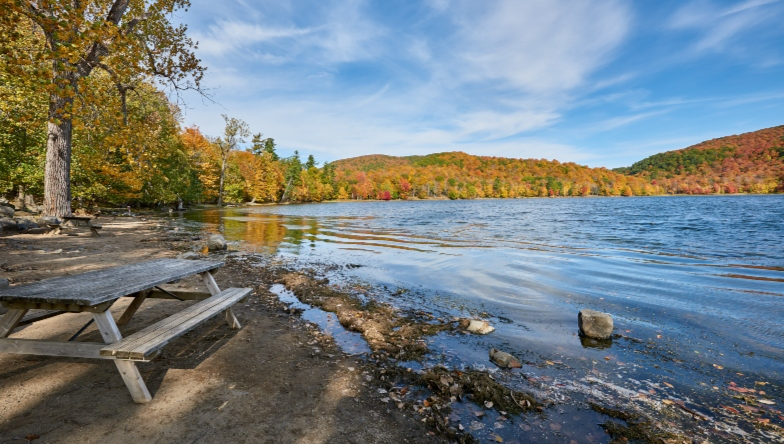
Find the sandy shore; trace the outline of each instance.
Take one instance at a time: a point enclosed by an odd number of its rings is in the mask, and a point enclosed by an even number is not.
[[[371,372],[361,360],[343,354],[330,338],[297,317],[286,313],[278,300],[261,287],[258,294],[234,310],[244,326],[240,331],[231,331],[221,319],[213,319],[167,346],[161,359],[138,365],[155,399],[149,405],[134,405],[113,363],[106,361],[1,354],[0,359],[0,442],[41,442],[119,443],[136,442],[174,443],[241,442],[264,443],[353,443],[442,442],[426,424],[406,413],[378,400],[377,389],[369,380]],[[75,236],[14,235],[0,237],[0,276],[16,286],[41,279],[176,255],[176,244],[164,238],[158,222],[131,218],[103,218],[102,237],[90,237],[88,232]],[[70,336],[89,320],[89,314],[66,314],[19,329],[11,337],[63,339]],[[122,332],[128,334],[180,310],[190,302],[149,300]],[[252,274],[230,263],[216,275],[220,287],[255,285],[264,279],[257,273]],[[99,333],[91,325],[78,340],[100,341]],[[131,299],[120,299],[110,310],[117,318]],[[200,284],[192,279],[176,286],[200,288]]]

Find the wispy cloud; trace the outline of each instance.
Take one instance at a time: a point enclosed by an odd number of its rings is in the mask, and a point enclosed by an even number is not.
[[[671,18],[669,24],[672,29],[687,29],[698,30],[702,36],[695,42],[693,49],[697,51],[712,50],[724,50],[738,37],[745,32],[759,31],[761,25],[766,22],[773,24],[780,23],[782,8],[782,0],[749,0],[726,7],[720,7],[707,0],[696,0],[688,3],[677,11]]]

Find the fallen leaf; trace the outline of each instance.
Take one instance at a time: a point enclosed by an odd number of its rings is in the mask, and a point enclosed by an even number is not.
[[[489,409],[493,407],[493,402],[489,401],[485,401],[484,403],[485,407]]]
[[[547,365],[555,365],[555,363],[551,361],[547,360],[548,361],[545,361]]]
[[[727,406],[723,406],[721,407],[731,413],[735,414],[739,414],[740,412],[737,410],[731,407]]]
[[[660,339],[662,338],[662,335],[657,335],[657,338]]]
[[[429,407],[433,404],[428,400],[426,398],[423,402],[423,404],[425,407]]]
[[[756,418],[756,420],[757,422],[766,424],[770,422],[770,419],[766,418]]]
[[[768,382],[765,382],[757,381],[756,380],[755,385],[758,385],[763,386],[768,384]]]
[[[604,359],[607,361],[611,360],[611,357],[610,356],[606,356]]]
[[[768,405],[774,405],[777,404],[773,401],[765,399],[759,399],[758,402]]]
[[[713,364],[713,366],[717,369],[721,370],[725,368],[724,367],[716,364]]]
[[[739,405],[740,408],[746,411],[751,413],[755,413],[759,412],[759,409],[758,408],[746,405]]]
[[[666,405],[672,405],[673,403],[674,402],[668,399],[664,399],[664,400],[661,401]]]
[[[674,388],[674,386],[667,382],[663,382],[663,384],[670,388]]]
[[[474,412],[475,416],[479,418],[483,417],[486,414],[482,411],[476,411],[478,412]]]
[[[501,443],[504,441],[503,438],[497,435],[495,437],[495,441]]]

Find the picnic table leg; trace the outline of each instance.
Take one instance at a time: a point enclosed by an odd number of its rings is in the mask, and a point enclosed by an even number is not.
[[[213,296],[220,293],[220,290],[210,271],[208,271],[201,274],[202,279],[209,291]],[[231,329],[241,329],[241,325],[230,307],[224,311],[226,321]]]
[[[151,291],[145,289],[144,291],[138,292],[131,303],[126,309],[125,311],[117,322],[117,325],[126,325],[137,311],[140,307]]]
[[[134,362],[123,360],[114,360],[115,363],[135,403],[149,403],[152,398]],[[93,313],[93,317],[100,332],[105,342],[109,344],[120,341],[122,337],[118,329],[110,312],[108,310],[101,313]]]
[[[29,310],[23,309],[9,309],[0,319],[0,338],[5,338],[9,336],[18,325],[27,312]]]

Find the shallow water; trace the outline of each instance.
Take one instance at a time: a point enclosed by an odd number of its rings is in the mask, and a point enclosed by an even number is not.
[[[611,371],[603,366],[635,363],[634,380],[668,381],[697,404],[717,402],[714,387],[733,381],[769,381],[780,388],[784,378],[784,196],[727,196],[388,202],[361,202],[245,207],[187,213],[189,223],[223,232],[229,241],[239,241],[240,248],[298,256],[301,260],[326,261],[346,266],[343,274],[389,288],[388,298],[403,306],[421,306],[453,316],[485,314],[498,329],[491,335],[483,338],[445,339],[438,347],[448,350],[439,359],[465,364],[487,363],[487,347],[500,346],[534,363],[547,359],[567,359],[571,369]],[[620,339],[606,349],[583,346],[577,334],[577,312],[584,307],[612,313],[618,333],[642,342]]]

